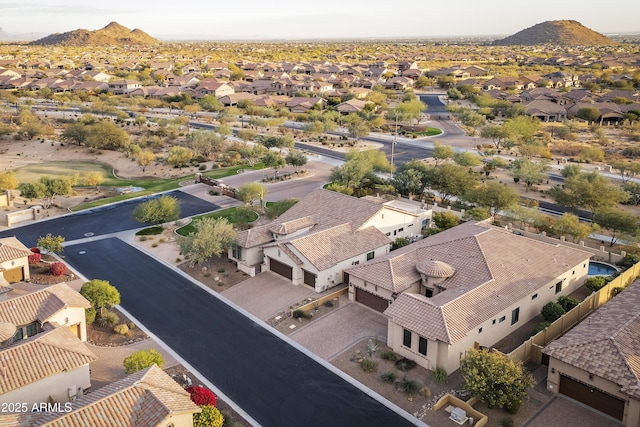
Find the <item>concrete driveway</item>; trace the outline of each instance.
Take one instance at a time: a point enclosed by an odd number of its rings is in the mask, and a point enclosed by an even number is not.
[[[289,337],[320,357],[329,361],[356,343],[366,338],[374,338],[377,334],[380,342],[387,342],[387,320],[384,315],[360,304],[349,301],[347,295],[341,295],[339,303],[340,307],[291,334]]]
[[[226,298],[262,320],[266,320],[293,304],[302,300],[307,297],[316,297],[315,291],[309,287],[304,285],[294,286],[292,282],[274,273],[268,271],[257,274],[256,276],[246,280],[222,292],[222,295]]]

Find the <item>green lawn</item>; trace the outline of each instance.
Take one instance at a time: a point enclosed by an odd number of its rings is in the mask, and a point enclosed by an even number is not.
[[[420,137],[429,136],[433,136],[442,134],[442,130],[437,128],[427,127],[426,131],[420,132],[408,132],[410,131],[405,132],[405,136],[411,137],[413,136]]]
[[[110,203],[178,188],[180,182],[194,179],[195,174],[189,174],[182,177],[169,179],[150,178],[144,179],[123,179],[115,177],[110,166],[103,163],[80,161],[57,161],[30,165],[16,169],[17,178],[19,183],[34,182],[44,175],[51,178],[68,177],[73,177],[77,171],[81,176],[87,172],[101,171],[105,179],[101,187],[123,187],[130,186],[141,187],[145,190],[137,192],[124,194],[83,204],[72,208],[73,212]],[[264,165],[258,164],[251,168],[245,165],[241,165],[207,171],[202,173],[204,176],[216,179],[237,174],[238,169],[261,169]]]
[[[177,229],[176,232],[182,236],[186,236],[196,231],[196,223],[199,219],[204,218],[218,218],[222,217],[226,218],[230,223],[234,224],[238,222],[238,207],[233,207],[203,215],[194,217],[192,222],[184,226]],[[255,216],[250,222],[257,220],[259,216],[258,214],[254,212]]]

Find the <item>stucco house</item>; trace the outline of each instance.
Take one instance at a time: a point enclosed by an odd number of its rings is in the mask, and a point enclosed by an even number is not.
[[[30,281],[30,276],[28,262],[28,257],[33,253],[15,237],[0,238],[0,272],[2,276],[9,284],[24,281]]]
[[[108,84],[108,88],[109,92],[111,92],[115,95],[119,95],[128,94],[136,89],[141,88],[142,84],[138,81],[133,80],[129,79],[120,79],[122,80],[110,81]]]
[[[444,368],[449,374],[457,369],[466,350],[477,345],[490,347],[538,314],[546,303],[562,295],[568,295],[584,283],[588,270],[588,263],[591,253],[561,245],[554,245],[513,234],[507,230],[480,223],[468,222],[432,236],[345,271],[348,278],[350,299],[364,304],[384,313],[388,318],[388,344],[395,352],[412,359],[427,369]]]
[[[209,79],[200,81],[199,85],[195,90],[195,94],[197,98],[203,97],[207,95],[213,95],[218,98],[234,94],[235,92],[234,88],[225,82],[220,82]]]
[[[601,307],[564,335],[544,348],[543,354],[549,358],[547,382],[547,389],[555,393],[560,393],[581,402],[618,420],[626,427],[640,427],[640,281],[636,281],[617,296]]]
[[[396,201],[387,202],[377,198],[358,198],[322,189],[317,189],[302,199],[272,223],[240,232],[237,236],[237,243],[229,251],[229,258],[237,263],[239,269],[253,275],[257,272],[267,270],[279,274],[296,284],[305,284],[320,292],[343,282],[343,270],[350,267],[384,255],[389,251],[391,241],[398,237],[418,236],[430,217],[430,212],[409,204]]]
[[[90,302],[63,282],[35,292],[13,298],[0,302],[0,365],[3,373],[0,377],[0,402],[25,402],[30,403],[55,401],[66,402],[90,387],[89,364],[96,360],[96,356],[85,346],[86,333],[85,309],[90,307]]]
[[[193,414],[202,411],[191,400],[187,392],[157,365],[153,366],[130,375],[125,378],[79,398],[69,404],[69,410],[52,411],[48,412],[13,414],[8,416],[6,421],[17,427],[56,427],[60,426],[77,427],[110,425],[146,427],[193,427]]]

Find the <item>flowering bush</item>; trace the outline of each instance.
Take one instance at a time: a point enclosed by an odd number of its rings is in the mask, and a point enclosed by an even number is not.
[[[60,276],[64,274],[67,270],[67,268],[65,264],[61,262],[55,262],[50,265],[50,273],[55,276]]]
[[[35,252],[28,256],[28,263],[31,265],[35,265],[39,263],[40,263],[42,256],[40,253],[37,253]]]
[[[206,405],[216,407],[217,399],[213,392],[205,387],[201,386],[190,386],[185,389],[191,396],[191,400],[198,406]]]
[[[30,248],[30,250],[31,252],[40,254],[41,252],[39,248],[37,247],[34,247]]]
[[[224,423],[224,418],[218,409],[212,406],[204,405],[201,408],[202,412],[193,414],[193,427],[222,427]]]

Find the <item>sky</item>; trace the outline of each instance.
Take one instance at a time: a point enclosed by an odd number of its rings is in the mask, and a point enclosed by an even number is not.
[[[566,19],[572,19],[600,33],[640,32],[640,2],[636,0],[620,0],[611,3],[609,10],[604,2],[597,7],[585,0],[538,0],[533,2],[518,0],[406,0],[397,2],[386,0],[296,0],[242,0],[238,1],[156,0],[111,0],[98,2],[87,0],[0,0],[0,28],[12,34],[65,32],[80,29],[96,30],[114,21],[130,29],[138,28],[160,39],[212,38],[217,39],[280,39],[373,38],[503,35],[510,35],[544,21]]]

